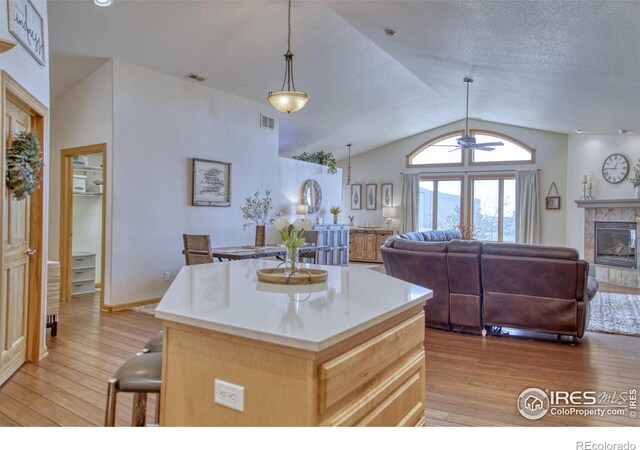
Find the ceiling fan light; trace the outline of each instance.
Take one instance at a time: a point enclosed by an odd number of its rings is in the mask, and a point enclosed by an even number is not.
[[[300,110],[305,106],[309,99],[308,93],[295,91],[281,91],[277,92],[270,92],[267,98],[271,105],[277,110],[284,113],[296,112]]]
[[[111,5],[113,1],[114,0],[94,0],[94,4],[101,7],[107,7]]]

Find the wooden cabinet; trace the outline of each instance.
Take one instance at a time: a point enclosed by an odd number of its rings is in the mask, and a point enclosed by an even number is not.
[[[321,352],[298,350],[164,321],[165,343],[162,393],[161,425],[169,426],[425,426],[425,394],[424,313],[420,305]],[[244,412],[239,412],[214,404],[213,379],[229,381],[245,387]]]
[[[352,228],[349,232],[349,261],[360,262],[374,262],[383,263],[380,248],[388,237],[396,233],[394,230],[379,228]]]
[[[74,252],[72,256],[72,295],[94,292],[95,290],[95,278],[96,256],[94,253],[84,252]]]

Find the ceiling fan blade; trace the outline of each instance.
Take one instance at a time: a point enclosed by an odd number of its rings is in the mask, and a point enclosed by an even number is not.
[[[491,151],[495,150],[495,148],[489,147],[474,147],[474,150],[485,151]]]
[[[447,152],[454,152],[452,151],[462,150],[458,145],[457,147],[450,150]]]
[[[430,147],[437,146],[442,147],[459,147],[459,145],[457,144],[435,144],[427,146]]]
[[[485,147],[489,146],[490,147],[502,146],[505,145],[501,142],[489,142],[485,143],[477,143],[472,145],[476,148],[482,147],[484,146]]]

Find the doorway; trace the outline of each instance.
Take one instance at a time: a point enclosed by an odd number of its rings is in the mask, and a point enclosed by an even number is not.
[[[0,385],[5,381],[26,361],[37,361],[44,355],[45,349],[42,337],[44,321],[42,296],[43,292],[43,268],[44,264],[43,245],[44,229],[43,216],[44,204],[43,187],[47,182],[43,174],[39,187],[27,199],[17,200],[4,183],[0,183],[0,209],[2,213],[0,224],[1,239],[0,252]],[[6,173],[6,151],[11,145],[16,134],[22,131],[35,133],[45,158],[45,129],[47,109],[25,89],[4,71],[1,71],[0,108],[2,112],[0,151],[0,173]]]
[[[85,299],[99,291],[101,310],[104,306],[104,270],[106,187],[105,183],[106,169],[106,143],[61,150],[61,211],[60,223],[61,299],[67,301]]]

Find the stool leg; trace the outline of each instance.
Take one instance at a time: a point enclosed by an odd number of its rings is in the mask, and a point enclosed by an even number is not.
[[[142,392],[135,392],[133,396],[132,415],[132,426],[137,427],[145,426],[146,422],[146,412],[147,394]]]
[[[157,395],[156,403],[155,416],[155,424],[159,426],[160,413],[160,409],[161,395],[159,392]]]
[[[116,398],[118,390],[117,385],[119,381],[115,378],[109,378],[108,382],[107,401],[105,417],[105,426],[110,427],[115,426],[115,420]]]

